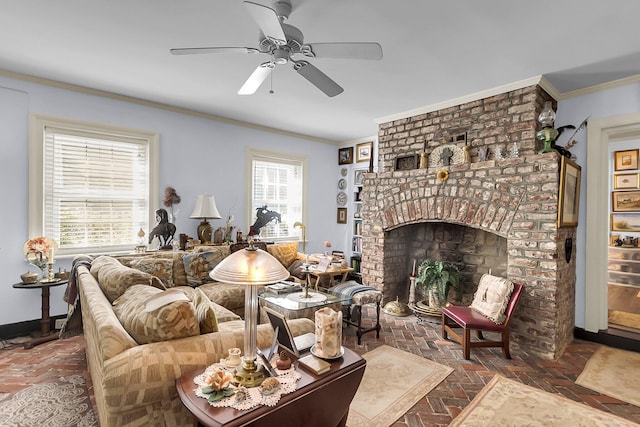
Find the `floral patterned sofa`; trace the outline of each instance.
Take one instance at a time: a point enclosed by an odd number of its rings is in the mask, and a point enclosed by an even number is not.
[[[222,283],[195,283],[207,280],[209,267],[229,254],[229,246],[200,248],[194,253],[162,252],[141,256],[97,257],[89,264],[79,264],[75,270],[75,278],[79,295],[88,366],[92,381],[101,426],[151,425],[158,426],[182,426],[193,425],[192,417],[177,397],[175,380],[185,373],[208,366],[226,356],[230,347],[243,348],[244,322],[239,315],[244,309],[244,291],[239,287]],[[260,324],[258,328],[258,347],[268,347],[273,337],[273,330],[269,324]],[[289,322],[295,335],[314,331],[314,323],[307,319],[296,319]],[[290,254],[283,258],[280,252],[278,260],[298,257]]]

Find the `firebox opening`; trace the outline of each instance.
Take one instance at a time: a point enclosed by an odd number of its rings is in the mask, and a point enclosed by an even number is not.
[[[414,260],[416,275],[420,263],[427,258],[451,262],[457,266],[463,274],[464,295],[456,295],[453,291],[449,297],[458,304],[469,305],[481,276],[490,271],[493,275],[507,277],[507,239],[496,234],[463,225],[441,222],[421,222],[396,228],[385,233],[385,296],[388,295],[390,300],[395,300],[396,296],[402,301],[407,302],[409,298],[410,286],[410,277],[414,268]],[[416,298],[424,297],[417,293]]]

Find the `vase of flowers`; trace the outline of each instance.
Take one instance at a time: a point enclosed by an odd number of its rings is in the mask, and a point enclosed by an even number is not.
[[[52,238],[40,236],[29,240],[24,244],[23,251],[25,255],[26,261],[40,269],[41,273],[40,281],[48,278],[49,264],[53,264],[55,252],[58,248],[57,242]]]

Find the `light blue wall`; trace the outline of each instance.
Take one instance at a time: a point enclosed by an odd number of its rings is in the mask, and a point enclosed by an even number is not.
[[[631,84],[604,91],[560,101],[558,106],[556,126],[571,124],[578,126],[587,116],[592,120],[638,112],[640,111],[640,84]],[[586,130],[582,130],[575,136],[578,143],[571,150],[577,157],[577,162],[582,168],[581,190],[579,221],[575,245],[576,251],[576,326],[584,329],[585,321],[585,286],[586,252],[585,246],[586,238],[586,223],[588,216],[586,209],[586,200],[589,196],[589,192],[586,187],[587,167],[587,135]],[[570,132],[566,135],[561,135],[558,141],[558,145],[565,145]],[[603,164],[608,165],[610,159],[602,159]]]
[[[182,198],[176,220],[177,232],[195,236],[198,220],[188,218],[198,194],[208,193],[215,195],[217,207],[224,218],[230,211],[235,218],[234,224],[246,233],[248,227],[245,212],[245,151],[247,147],[256,147],[281,152],[300,154],[308,157],[308,187],[310,191],[307,225],[308,252],[321,252],[324,240],[334,241],[334,250],[345,240],[346,226],[336,224],[337,147],[305,139],[164,110],[0,76],[0,181],[4,186],[4,195],[0,204],[0,221],[3,227],[0,237],[0,325],[39,319],[41,310],[39,291],[14,289],[11,285],[20,281],[19,275],[29,269],[22,253],[22,245],[29,238],[28,231],[28,122],[30,113],[34,113],[156,132],[160,135],[160,201],[166,186],[173,186]],[[64,285],[51,289],[51,316],[66,313],[66,306],[63,301]],[[70,260],[59,260],[56,265],[70,269]],[[214,228],[223,225],[224,220],[210,220]]]

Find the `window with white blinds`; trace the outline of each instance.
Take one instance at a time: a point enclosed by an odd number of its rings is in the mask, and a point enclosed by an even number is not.
[[[305,172],[306,158],[283,154],[254,150],[249,150],[250,172],[250,210],[248,217],[251,225],[257,220],[257,211],[264,207],[281,215],[280,222],[273,220],[261,229],[260,238],[276,241],[299,240],[299,229],[294,229],[293,224],[298,221],[303,223],[304,204]]]
[[[46,122],[38,126],[42,157],[42,189],[40,194],[41,218],[41,234],[53,238],[58,242],[61,254],[93,253],[129,250],[136,244],[139,229],[149,232],[150,224],[153,189],[157,187],[157,183],[152,182],[156,174],[151,172],[155,134],[126,131],[92,125],[79,126],[75,123],[61,124],[58,119],[56,123]]]

